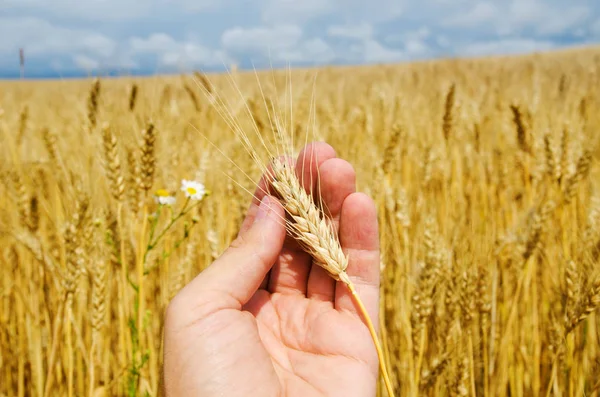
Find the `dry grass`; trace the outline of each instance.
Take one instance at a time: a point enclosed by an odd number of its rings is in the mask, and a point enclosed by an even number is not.
[[[381,307],[382,341],[397,395],[597,395],[600,390],[600,267],[600,197],[598,193],[598,132],[600,121],[600,51],[593,49],[515,58],[429,62],[397,66],[321,69],[314,85],[314,71],[296,70],[291,75],[292,94],[286,90],[287,73],[260,74],[266,104],[252,73],[233,76],[257,124],[251,120],[237,90],[224,77],[210,76],[216,93],[227,100],[233,116],[245,131],[256,129],[275,143],[269,110],[282,109],[282,121],[302,143],[308,131],[329,143],[356,167],[359,187],[378,202],[381,229],[383,297]],[[156,395],[159,389],[163,310],[177,290],[212,261],[235,236],[249,199],[244,189],[252,190],[261,170],[202,92],[210,86],[197,76],[109,79],[60,82],[2,82],[0,95],[0,396]],[[201,180],[213,194],[180,217],[158,242],[156,238],[172,220],[166,210],[152,217],[157,208],[151,193],[161,187],[175,194],[183,178]],[[201,137],[197,129],[238,164],[237,169]],[[185,203],[179,195],[175,215]],[[242,186],[222,177],[223,170]],[[261,145],[248,134],[252,146]]]

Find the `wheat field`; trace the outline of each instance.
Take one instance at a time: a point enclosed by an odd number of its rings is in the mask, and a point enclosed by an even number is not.
[[[432,61],[407,64],[235,73],[231,75],[197,75],[107,78],[64,81],[0,82],[0,396],[160,396],[163,319],[166,306],[178,290],[219,256],[236,235],[261,172],[227,124],[232,116],[244,130],[260,132],[267,140],[275,141],[269,111],[277,108],[298,150],[306,140],[324,140],[356,168],[358,188],[377,200],[380,224],[382,288],[380,330],[388,366],[398,396],[596,396],[600,391],[600,219],[599,139],[600,121],[600,48],[591,48],[516,57]],[[180,191],[181,179],[200,181],[211,192],[196,204],[186,202]],[[177,199],[172,209],[157,204],[156,195],[168,194]],[[217,95],[227,104],[227,115],[214,102]]]

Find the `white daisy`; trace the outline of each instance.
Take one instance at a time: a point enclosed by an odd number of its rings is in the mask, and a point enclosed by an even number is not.
[[[174,196],[170,195],[170,194],[167,190],[163,189],[158,189],[155,193],[154,197],[156,202],[160,204],[161,205],[165,205],[172,206],[175,202],[176,200]]]
[[[201,200],[205,196],[206,192],[205,186],[201,183],[194,181],[182,180],[182,185],[181,189],[185,194],[185,196],[193,200]]]

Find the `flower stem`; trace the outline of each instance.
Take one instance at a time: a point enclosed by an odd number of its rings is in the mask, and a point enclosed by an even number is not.
[[[185,204],[180,213],[173,217],[167,225],[159,234],[153,241],[151,237],[148,245],[146,253],[154,248],[158,242],[175,223],[181,218],[186,215],[202,201],[199,201],[195,204],[186,209],[189,202],[189,197]]]

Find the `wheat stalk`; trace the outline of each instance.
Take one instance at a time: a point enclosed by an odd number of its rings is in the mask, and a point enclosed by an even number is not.
[[[285,225],[307,253],[312,256],[316,264],[320,266],[328,272],[331,277],[344,283],[348,288],[356,302],[364,318],[376,348],[383,377],[389,396],[394,396],[393,387],[390,380],[384,355],[377,333],[368,313],[346,271],[348,264],[348,259],[342,249],[337,236],[324,215],[301,185],[292,166],[281,159],[275,159],[271,165],[271,185],[279,196],[284,208],[292,220]]]
[[[90,365],[89,372],[90,396],[95,388],[95,371],[97,356],[97,352],[102,352],[102,333],[105,325],[106,299],[107,269],[107,261],[102,258],[97,261],[92,273],[92,309],[91,318],[92,336],[89,361]]]
[[[185,84],[184,83],[184,88],[190,100],[194,106],[194,109],[198,112],[201,110],[198,98],[197,97],[193,90],[189,85]]]

